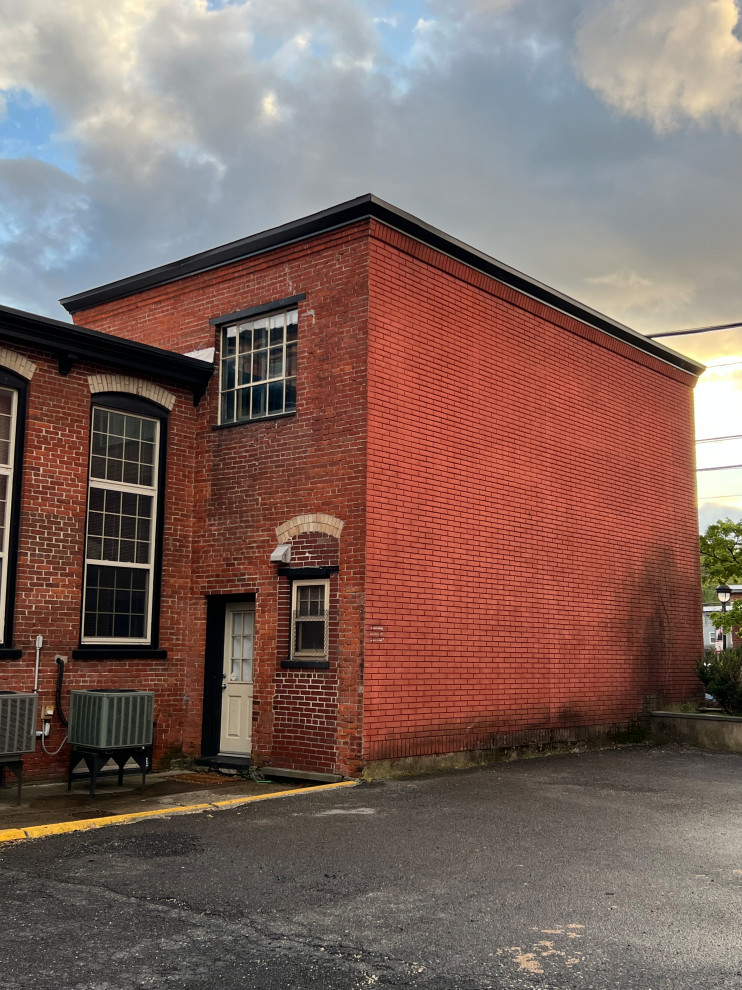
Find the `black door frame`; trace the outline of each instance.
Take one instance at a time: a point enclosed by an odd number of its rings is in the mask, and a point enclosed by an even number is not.
[[[222,694],[222,679],[224,656],[224,627],[227,605],[242,602],[256,602],[256,593],[250,592],[235,594],[222,594],[206,596],[207,610],[204,667],[204,684],[201,753],[202,758],[214,757],[218,755],[220,746]]]

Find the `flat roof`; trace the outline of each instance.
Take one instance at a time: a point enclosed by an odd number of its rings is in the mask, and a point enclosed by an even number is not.
[[[0,340],[18,342],[50,352],[67,368],[79,361],[86,360],[123,369],[131,373],[151,375],[181,385],[192,392],[195,403],[202,396],[213,372],[213,364],[164,349],[84,327],[0,305]]]
[[[415,239],[539,301],[690,374],[698,375],[705,369],[703,365],[674,351],[660,343],[495,259],[371,194],[367,194],[302,218],[199,253],[171,263],[63,298],[59,301],[71,314],[143,291],[171,283],[192,275],[239,261],[367,219],[374,219]]]

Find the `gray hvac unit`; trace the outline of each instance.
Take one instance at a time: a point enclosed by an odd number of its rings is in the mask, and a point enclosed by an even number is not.
[[[30,752],[34,752],[36,736],[36,721],[38,697],[36,693],[22,693],[3,690],[0,694],[0,757]]]
[[[71,690],[68,738],[71,745],[85,748],[106,750],[151,745],[153,729],[154,692],[122,690]]]

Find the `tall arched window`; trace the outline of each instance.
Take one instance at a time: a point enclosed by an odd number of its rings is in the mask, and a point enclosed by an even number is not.
[[[159,599],[167,411],[154,403],[122,394],[95,395],[92,411],[81,645],[142,646],[158,647]]]
[[[20,655],[12,648],[19,517],[20,519],[21,471],[22,466],[27,380],[5,369],[0,369],[0,655]]]

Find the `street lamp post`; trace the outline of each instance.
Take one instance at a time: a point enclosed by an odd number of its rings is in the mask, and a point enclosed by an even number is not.
[[[728,585],[722,584],[716,588],[717,597],[722,607],[722,615],[726,614],[727,605],[731,598],[731,589]],[[723,629],[722,649],[726,650],[726,630]]]

